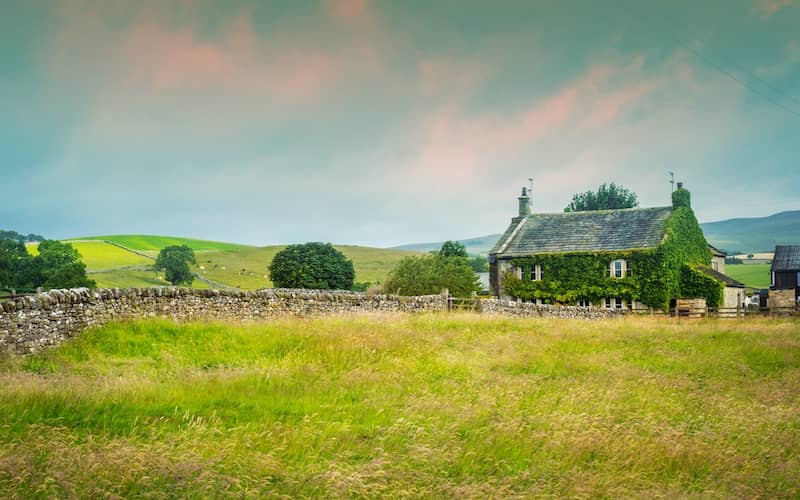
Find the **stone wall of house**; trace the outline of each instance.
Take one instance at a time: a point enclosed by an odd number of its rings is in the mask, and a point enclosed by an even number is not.
[[[156,317],[169,318],[179,321],[206,320],[237,321],[251,321],[290,315],[298,316],[368,312],[422,312],[447,310],[447,298],[443,295],[404,297],[381,295],[368,295],[354,292],[272,289],[253,291],[198,290],[187,288],[111,289],[83,289],[54,290],[36,295],[0,301],[0,352],[30,353],[57,344],[89,327],[101,325],[110,321]]]

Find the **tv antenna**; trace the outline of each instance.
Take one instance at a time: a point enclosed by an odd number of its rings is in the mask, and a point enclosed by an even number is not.
[[[668,174],[670,175],[670,179],[669,183],[671,184],[673,193],[675,190],[675,174],[673,171],[669,171]]]
[[[528,178],[529,184],[529,195],[532,196],[533,186],[533,178]]]

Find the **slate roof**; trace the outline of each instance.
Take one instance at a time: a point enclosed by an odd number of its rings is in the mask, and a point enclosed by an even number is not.
[[[536,214],[512,219],[512,223],[490,252],[501,257],[516,257],[540,253],[556,253],[630,250],[656,247],[662,242],[665,232],[665,222],[672,212],[672,207],[657,207],[612,210],[541,214]]]
[[[713,246],[710,244],[708,244],[709,249],[714,257],[726,257],[727,255],[726,253]]]
[[[747,286],[742,283],[709,267],[703,266],[698,266],[697,269],[703,273],[728,287],[744,288]]]
[[[800,245],[777,245],[775,251],[771,271],[775,271],[779,272],[784,271],[800,271]]]

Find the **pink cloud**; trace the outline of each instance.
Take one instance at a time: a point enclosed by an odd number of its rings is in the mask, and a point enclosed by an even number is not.
[[[782,9],[790,6],[793,4],[793,0],[757,0],[754,6],[754,11],[763,18],[766,18],[771,16]]]

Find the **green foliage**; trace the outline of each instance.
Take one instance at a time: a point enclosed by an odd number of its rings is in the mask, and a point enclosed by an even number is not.
[[[24,274],[25,281],[32,281],[33,287],[41,287],[47,289],[85,287],[95,287],[95,282],[87,277],[85,265],[82,261],[79,253],[71,244],[53,240],[44,240],[38,246],[38,254],[32,259],[31,264]]]
[[[618,186],[613,182],[609,184],[602,184],[597,191],[588,191],[574,195],[571,202],[563,211],[567,212],[588,211],[595,210],[632,208],[638,206],[638,199],[635,193],[622,186]]]
[[[277,287],[288,288],[325,289],[350,290],[353,286],[355,274],[352,261],[348,259],[338,250],[329,243],[311,242],[306,244],[291,245],[277,253],[269,266],[270,279]]]
[[[165,271],[165,278],[171,283],[176,286],[183,284],[190,286],[194,280],[194,276],[188,264],[196,264],[196,260],[194,252],[188,245],[174,245],[163,248],[159,253],[155,265],[156,269]]]
[[[25,235],[12,230],[0,230],[0,240],[10,240],[17,241],[22,243],[31,242],[44,241],[45,239],[43,236],[35,234],[29,234]]]
[[[23,243],[16,239],[0,239],[0,288],[18,288],[26,286],[25,279],[22,275],[24,268],[28,267],[31,259]]]
[[[503,287],[510,296],[525,300],[541,299],[548,302],[565,303],[569,304],[581,299],[597,302],[609,296],[635,300],[653,308],[668,310],[671,298],[692,297],[698,287],[693,282],[685,291],[682,287],[682,269],[687,265],[709,265],[711,254],[698,223],[691,209],[687,207],[680,207],[672,212],[665,225],[665,239],[659,248],[616,252],[587,252],[564,254],[545,254],[512,260],[513,265],[523,268],[523,276],[529,276],[531,267],[540,264],[543,278],[539,281],[518,278],[509,272],[504,276]],[[618,259],[625,259],[631,275],[621,278],[609,277],[607,271],[611,262]],[[711,296],[711,292],[704,288],[702,297]]]
[[[352,286],[351,290],[357,292],[366,292],[372,284],[373,283],[366,281],[368,282],[354,282]]]
[[[688,266],[681,267],[680,286],[683,297],[698,298],[705,298],[707,306],[713,308],[719,307],[722,302],[722,298],[724,290],[724,284],[717,281],[701,271],[700,269]]]
[[[478,273],[483,272],[489,272],[489,265],[488,261],[485,257],[479,256],[474,256],[469,258],[469,262],[474,272]]]
[[[469,258],[465,247],[461,242],[448,240],[444,242],[439,252],[442,257],[452,257]]]
[[[682,207],[689,208],[691,207],[691,196],[689,191],[681,187],[672,192],[672,203],[674,208]]]
[[[383,290],[387,293],[396,293],[407,296],[437,294],[447,287],[451,295],[459,297],[467,297],[480,289],[479,281],[467,259],[462,257],[447,257],[438,254],[415,257],[406,257],[392,270],[383,286]]]

